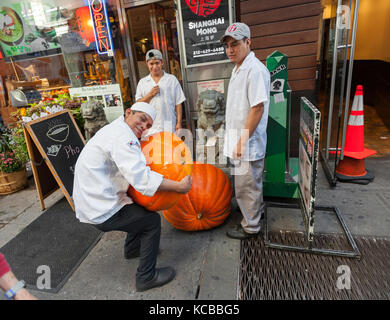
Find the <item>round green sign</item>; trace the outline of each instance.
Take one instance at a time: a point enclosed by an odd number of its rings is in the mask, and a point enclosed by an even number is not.
[[[4,24],[0,27],[0,40],[9,45],[13,45],[17,44],[22,40],[24,33],[23,23],[17,12],[12,9],[8,7],[2,7],[0,13],[0,17],[4,18],[8,18]]]

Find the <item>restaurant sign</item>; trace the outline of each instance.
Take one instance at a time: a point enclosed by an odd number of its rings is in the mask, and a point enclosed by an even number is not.
[[[209,64],[227,60],[224,47],[220,42],[220,38],[224,35],[226,28],[231,24],[230,4],[230,0],[180,0],[179,5],[180,17],[183,29],[183,38],[185,50],[185,58],[186,66],[193,66],[201,64]]]
[[[96,43],[97,52],[100,54],[108,54],[108,56],[114,56],[114,50],[113,45],[110,28],[109,20],[107,12],[106,0],[88,0],[90,13],[92,21]]]

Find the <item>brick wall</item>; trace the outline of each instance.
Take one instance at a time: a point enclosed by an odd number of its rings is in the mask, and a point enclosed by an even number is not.
[[[267,56],[277,49],[288,56],[288,81],[293,91],[311,90],[315,89],[316,64],[319,36],[319,29],[322,12],[321,0],[279,0],[275,1],[267,0],[237,0],[236,4],[238,20],[247,24],[251,30],[252,45],[251,46],[257,57],[265,64]]]

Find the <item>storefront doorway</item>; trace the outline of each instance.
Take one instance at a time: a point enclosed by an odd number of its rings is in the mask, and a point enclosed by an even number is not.
[[[143,77],[149,74],[147,66],[145,62],[145,55],[148,50],[153,49],[157,49],[162,52],[164,61],[164,70],[169,73],[174,74],[180,82],[182,81],[177,32],[175,12],[174,5],[174,1],[164,1],[160,2],[125,9],[128,26],[129,43],[131,48],[133,59],[133,69],[135,73],[135,78],[137,83]]]
[[[344,139],[347,122],[349,109],[349,105],[351,97],[351,86],[355,45],[358,8],[359,1],[345,0],[328,0],[325,14],[328,14],[328,19],[324,20],[323,31],[322,62],[322,84],[320,100],[320,107],[322,113],[321,148],[321,153],[324,166],[329,180],[335,183],[335,170],[338,158],[343,157]],[[341,151],[341,154],[336,152],[336,150]]]
[[[357,85],[362,85],[363,89],[365,138],[364,142],[366,147],[377,151],[376,157],[387,156],[390,152],[390,136],[389,132],[390,122],[387,110],[389,106],[387,97],[388,87],[385,74],[389,69],[388,47],[387,34],[380,30],[386,30],[386,14],[389,2],[380,0],[374,6],[371,1],[363,0],[323,0],[324,10],[323,19],[320,57],[321,65],[319,76],[319,108],[322,114],[321,133],[321,151],[329,180],[334,179],[334,174],[337,162],[341,155],[337,157],[334,152],[336,148],[342,150],[345,144],[345,134],[349,116]],[[376,24],[371,23],[375,20]]]
[[[207,18],[210,20],[219,18],[227,22],[213,27],[214,34],[212,39],[194,31],[184,30],[183,9],[186,13],[186,22],[194,22],[204,18],[193,14],[191,4],[183,0],[178,1],[170,0],[121,0],[120,17],[122,36],[126,45],[129,68],[129,76],[131,87],[131,94],[134,101],[137,85],[139,80],[149,74],[145,59],[146,52],[153,48],[160,50],[163,56],[165,71],[176,76],[180,83],[184,92],[186,100],[183,104],[183,116],[182,127],[191,130],[193,137],[197,128],[199,93],[209,87],[215,86],[214,80],[218,80],[216,89],[226,97],[227,89],[232,69],[232,65],[226,57],[217,53],[204,52],[196,54],[194,50],[221,50],[219,41],[212,41],[220,38],[229,24],[233,21],[235,12],[234,1],[230,0],[225,0],[216,5],[220,10],[215,12],[215,16]],[[188,60],[191,55],[193,61]]]

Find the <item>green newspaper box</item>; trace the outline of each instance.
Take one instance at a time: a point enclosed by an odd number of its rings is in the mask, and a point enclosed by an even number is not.
[[[265,163],[264,190],[264,196],[287,198],[298,198],[298,187],[297,183],[298,167],[298,158],[289,158],[290,134],[291,93],[288,81],[288,57],[278,51],[275,51],[267,57],[266,63],[271,75],[269,114],[267,132],[267,145]]]

